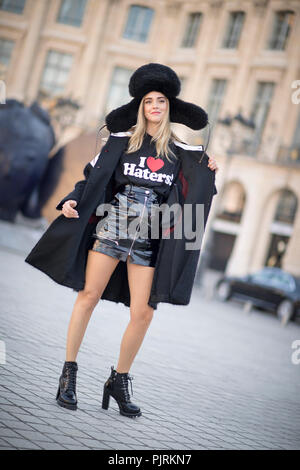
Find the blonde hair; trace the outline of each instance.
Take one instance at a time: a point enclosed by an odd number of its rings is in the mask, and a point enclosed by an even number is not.
[[[170,108],[168,97],[165,97],[167,102],[167,109],[165,114],[158,126],[156,134],[151,139],[151,143],[155,141],[157,155],[164,157],[170,162],[169,154],[173,155],[176,159],[178,158],[169,146],[169,142],[175,140],[184,143],[172,130],[170,124],[169,112]],[[144,108],[145,94],[140,103],[137,115],[137,123],[127,132],[133,132],[129,140],[128,145],[127,154],[137,151],[142,145],[147,126],[146,118],[144,114]]]

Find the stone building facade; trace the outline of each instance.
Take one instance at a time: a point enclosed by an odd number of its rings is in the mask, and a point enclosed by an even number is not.
[[[96,129],[101,124],[106,113],[130,99],[127,86],[131,74],[139,66],[149,62],[162,62],[174,68],[182,81],[181,98],[198,104],[208,111],[211,127],[211,136],[208,151],[218,162],[220,168],[216,178],[218,194],[214,201],[203,248],[209,252],[208,263],[211,268],[233,274],[244,274],[266,266],[280,266],[300,277],[300,58],[299,54],[300,26],[300,0],[185,0],[144,0],[133,2],[129,0],[0,0],[0,75],[6,87],[7,98],[13,97],[29,103],[36,99],[61,96],[70,98],[81,104],[74,120],[65,131],[69,139]],[[208,131],[195,132],[176,124],[174,128],[180,137],[192,144],[204,143],[208,137]]]

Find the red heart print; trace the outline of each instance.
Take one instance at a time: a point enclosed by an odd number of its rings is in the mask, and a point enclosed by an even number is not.
[[[155,159],[154,157],[148,157],[147,160],[147,164],[151,171],[154,172],[158,170],[164,166],[164,162],[163,160],[159,158]]]

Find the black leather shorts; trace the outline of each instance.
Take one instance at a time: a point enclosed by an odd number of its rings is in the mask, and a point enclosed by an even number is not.
[[[129,262],[140,265],[155,267],[159,245],[159,233],[157,238],[151,238],[151,233],[150,229],[151,223],[155,216],[155,212],[162,202],[160,195],[150,188],[129,184],[125,184],[115,195],[110,204],[108,212],[97,225],[95,231],[92,236],[96,238],[95,242],[93,243],[92,250],[111,256],[125,262],[129,255]]]

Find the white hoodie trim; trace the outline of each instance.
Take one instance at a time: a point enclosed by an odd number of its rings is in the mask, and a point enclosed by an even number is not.
[[[119,132],[117,133],[113,133],[109,134],[112,136],[119,137],[128,137],[133,134],[129,132]]]
[[[186,144],[176,141],[174,141],[174,144],[184,149],[194,151],[201,151],[203,150],[203,146],[202,145],[196,146]]]
[[[99,157],[100,153],[94,157],[93,160],[90,161],[90,164],[94,167]]]
[[[201,145],[196,146],[194,145],[185,144],[178,141],[174,141],[174,144],[186,150],[197,151],[203,151],[204,147]],[[112,133],[110,134],[111,136],[120,137],[128,137],[133,134],[130,132],[120,132],[116,133]]]

